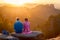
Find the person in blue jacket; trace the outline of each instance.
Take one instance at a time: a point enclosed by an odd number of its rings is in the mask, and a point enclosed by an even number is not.
[[[18,17],[17,20],[14,24],[14,29],[16,33],[22,33],[23,29],[23,25],[21,21],[20,22]]]

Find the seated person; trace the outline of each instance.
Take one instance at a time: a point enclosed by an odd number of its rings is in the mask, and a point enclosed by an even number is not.
[[[22,33],[23,25],[21,21],[20,22],[18,17],[16,21],[14,24],[14,29],[16,33]]]
[[[23,33],[26,34],[27,34],[31,33],[30,28],[30,21],[29,23],[28,18],[25,18],[25,22],[23,23],[24,27]]]

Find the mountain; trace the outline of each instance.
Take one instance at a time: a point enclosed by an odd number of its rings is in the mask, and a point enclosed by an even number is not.
[[[18,6],[14,7],[16,6],[12,6],[9,4],[5,4],[7,5],[2,6],[2,13],[4,17],[9,19],[15,20],[16,17],[20,17],[22,21],[23,21],[25,17],[28,17],[30,21],[31,23],[32,21],[33,26],[36,26],[42,24],[46,21],[47,21],[50,15],[56,15],[60,13],[60,10],[56,9],[55,10],[54,4],[45,4],[47,5],[39,4],[25,4],[24,6],[16,7]],[[9,18],[9,17],[10,17],[11,18]]]
[[[48,20],[49,16],[54,15],[56,15],[60,13],[60,10],[56,9],[55,10],[54,4],[49,4],[45,5],[38,5],[35,7],[31,9],[30,9],[32,21],[35,25],[36,27],[36,24],[39,25],[43,23]]]
[[[60,14],[60,10],[57,9],[54,7],[54,4],[46,4],[46,5],[43,5],[43,4],[26,4],[24,6],[19,6],[18,8],[17,6],[13,6],[9,4],[4,5],[4,6],[0,7],[1,8],[0,10],[2,11],[0,11],[0,14],[2,14],[3,19],[6,21],[2,21],[4,23],[5,22],[6,23],[6,25],[4,24],[2,24],[6,26],[6,28],[4,27],[5,29],[10,31],[10,30],[13,30],[13,24],[16,21],[16,17],[19,17],[22,22],[24,21],[24,18],[26,18],[27,17],[31,23],[31,30],[34,30],[35,31],[35,30],[42,31],[43,30],[45,33],[44,34],[47,34],[48,30],[50,32],[50,28],[52,27],[48,26],[47,27],[45,26],[45,27],[43,27],[45,23],[45,25],[49,18],[52,15],[56,16],[57,15]],[[9,25],[7,26],[7,25]],[[1,20],[1,19],[0,20]],[[9,27],[8,27],[9,26]],[[7,29],[8,28],[8,29]]]

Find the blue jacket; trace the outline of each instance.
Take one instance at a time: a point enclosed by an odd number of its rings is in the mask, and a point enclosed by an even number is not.
[[[16,33],[21,33],[23,28],[23,24],[19,21],[16,21],[14,24],[14,29]]]

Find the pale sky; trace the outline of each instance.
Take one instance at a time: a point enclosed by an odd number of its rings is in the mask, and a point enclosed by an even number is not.
[[[33,2],[42,3],[60,3],[60,0],[32,0]],[[4,2],[4,0],[0,0],[0,4],[2,2]],[[13,1],[14,1],[15,0],[13,0]]]
[[[42,4],[45,4],[50,3],[48,4],[52,3],[55,4],[55,7],[60,8],[60,0],[33,0],[30,2]],[[0,0],[0,4],[3,3],[7,3],[5,1],[7,0]],[[13,1],[13,2],[17,0],[11,0],[9,1]],[[22,1],[22,0],[18,0],[17,2]],[[28,0],[23,0],[24,1],[30,1]],[[8,3],[9,3],[9,2],[8,1]]]

